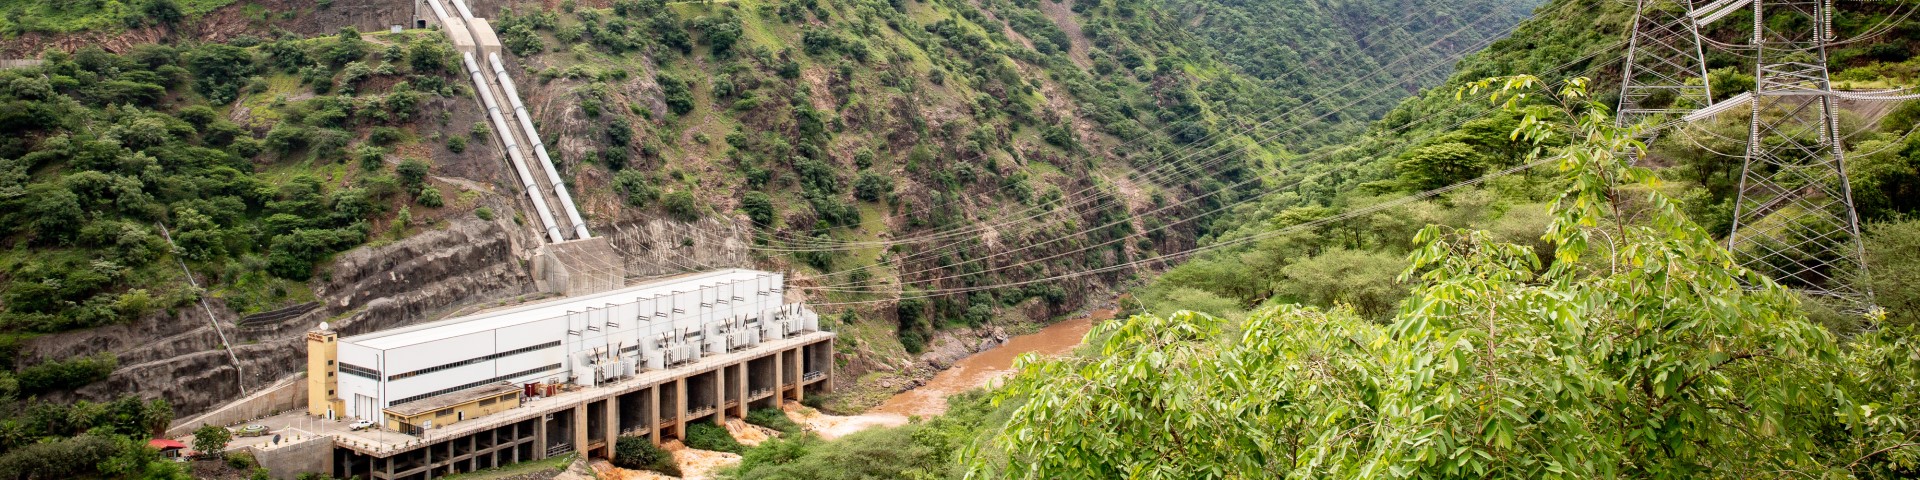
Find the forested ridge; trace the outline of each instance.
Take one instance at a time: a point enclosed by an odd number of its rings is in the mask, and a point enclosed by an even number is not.
[[[1845,277],[1872,289],[1881,311],[1841,314],[1734,264],[1724,241],[1739,161],[1746,112],[1676,129],[1643,146],[1611,120],[1631,3],[1559,0],[1543,6],[1510,37],[1462,61],[1448,82],[1402,102],[1356,139],[1310,151],[1272,180],[1273,193],[1233,208],[1200,243],[1219,247],[1133,290],[1130,318],[1099,325],[1076,355],[1027,363],[1007,388],[952,401],[957,415],[832,442],[781,441],[774,457],[750,457],[735,474],[738,478],[857,478],[817,462],[860,455],[901,455],[945,467],[880,470],[921,478],[1325,478],[1371,477],[1520,478],[1907,478],[1917,469],[1914,423],[1915,262],[1911,258],[1920,223],[1910,219],[1920,145],[1914,135],[1920,103],[1844,104],[1840,124],[1865,232],[1866,270]],[[1841,2],[1831,60],[1838,89],[1873,89],[1914,85],[1912,2]],[[1752,88],[1752,65],[1732,51],[1708,53],[1714,92],[1722,99]],[[1736,44],[1752,17],[1738,18],[1703,33]],[[1630,166],[1621,153],[1645,148],[1641,163]]]

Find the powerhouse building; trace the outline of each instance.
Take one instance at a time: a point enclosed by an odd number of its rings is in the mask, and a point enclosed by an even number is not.
[[[509,308],[339,339],[324,329],[309,334],[309,414],[365,419],[401,432],[444,425],[500,410],[518,402],[523,385],[535,383],[595,386],[647,371],[672,368],[706,356],[731,352],[818,329],[818,315],[801,305],[783,303],[783,275],[764,271],[728,269],[651,282],[618,290]]]

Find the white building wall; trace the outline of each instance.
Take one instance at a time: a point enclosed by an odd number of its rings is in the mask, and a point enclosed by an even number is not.
[[[394,380],[378,381],[342,373],[338,395],[347,404],[347,415],[381,421],[379,409],[389,407],[395,400],[452,389],[510,374],[561,364],[563,369],[507,379],[516,383],[572,379],[587,384],[595,379],[581,354],[598,351],[609,354],[602,361],[639,363],[662,358],[661,339],[693,345],[696,353],[703,347],[727,346],[727,339],[721,334],[723,322],[735,333],[753,323],[767,323],[770,316],[783,311],[782,275],[764,272],[740,276],[738,271],[661,285],[656,293],[641,292],[614,303],[603,297],[587,297],[577,305],[529,307],[527,311],[544,311],[548,317],[502,322],[493,317],[500,326],[447,338],[433,338],[418,326],[403,334],[421,342],[397,347],[396,337],[386,336],[385,351],[355,344],[353,338],[343,339],[339,348],[341,362],[379,370],[383,379],[396,375],[552,342],[560,345]],[[355,403],[356,394],[378,399],[376,411],[362,411],[365,403]],[[622,352],[623,348],[635,346],[637,350]],[[370,341],[380,342],[379,336],[369,336]],[[615,375],[631,371],[617,368]]]

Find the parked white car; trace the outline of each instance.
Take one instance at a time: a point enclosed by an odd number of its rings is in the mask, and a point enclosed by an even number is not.
[[[365,430],[373,428],[375,426],[374,422],[367,420],[358,420],[350,424],[350,430],[355,431]]]

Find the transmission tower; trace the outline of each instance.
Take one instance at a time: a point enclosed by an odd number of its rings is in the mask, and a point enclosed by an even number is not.
[[[1852,200],[1838,128],[1835,96],[1829,77],[1826,46],[1832,39],[1830,0],[1749,0],[1725,4],[1752,3],[1753,43],[1757,57],[1756,88],[1748,100],[1751,118],[1750,134],[1728,247],[1742,264],[1845,311],[1861,311],[1871,304],[1868,294],[1840,278],[1861,269],[1863,253],[1860,241],[1859,222]]]
[[[1623,69],[1623,81],[1616,117],[1618,126],[1630,126],[1649,119],[1678,117],[1711,104],[1712,98],[1708,84],[1701,39],[1695,19],[1693,0],[1637,0],[1636,13]]]

